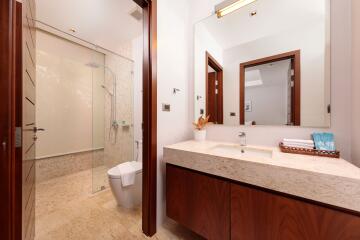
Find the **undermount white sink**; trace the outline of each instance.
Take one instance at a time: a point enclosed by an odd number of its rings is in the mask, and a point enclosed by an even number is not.
[[[220,144],[210,149],[211,153],[216,154],[220,154],[233,155],[234,157],[239,156],[250,157],[271,158],[273,153],[272,150],[263,149],[254,147],[243,146],[237,145],[230,145]]]

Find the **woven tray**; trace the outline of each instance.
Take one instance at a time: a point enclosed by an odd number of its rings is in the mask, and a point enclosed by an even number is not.
[[[279,145],[281,152],[287,153],[298,154],[308,155],[317,156],[327,157],[334,158],[340,158],[340,152],[338,151],[327,151],[323,150],[309,149],[292,147],[284,146],[283,143],[280,143]]]

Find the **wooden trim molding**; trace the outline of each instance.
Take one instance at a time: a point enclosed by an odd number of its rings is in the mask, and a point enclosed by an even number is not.
[[[142,206],[142,229],[144,234],[148,236],[153,236],[156,232],[156,225],[157,183],[157,20],[157,0],[147,1],[135,0],[143,9],[144,48],[143,61],[143,183]]]
[[[292,108],[293,116],[293,121],[295,126],[300,126],[301,122],[301,62],[301,50],[292,51],[280,54],[267,57],[246,62],[240,64],[240,108],[240,124],[243,125],[245,124],[245,68],[252,67],[282,60],[291,59],[294,69],[294,81],[293,104]]]
[[[15,58],[16,50],[16,2],[13,0],[4,0],[0,2],[0,77],[1,75],[0,83],[0,194],[0,227],[1,239],[8,240],[15,240],[20,235],[16,234],[18,227],[16,227],[17,221],[21,215],[18,211],[17,200],[19,191],[16,187],[18,183],[17,167],[15,155],[15,143],[14,139],[15,129],[15,99],[16,57]],[[21,200],[21,192],[20,197]]]
[[[23,26],[22,22],[23,18],[22,9],[23,4],[17,1],[16,4],[16,47],[15,78],[15,127],[22,127],[23,123],[22,116],[23,118],[23,103],[23,57],[23,53],[22,49],[23,45]],[[23,191],[22,187],[23,151],[22,147],[18,147],[12,146],[15,150],[15,162],[13,174],[15,179],[13,184],[14,190],[13,189],[14,195],[15,203],[13,215],[14,215],[13,224],[14,224],[13,231],[13,239],[22,239],[22,201]]]

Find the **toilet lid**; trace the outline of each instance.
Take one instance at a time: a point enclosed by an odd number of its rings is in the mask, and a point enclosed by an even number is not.
[[[138,173],[142,172],[142,162],[132,161],[131,163],[134,168],[137,174]]]
[[[117,166],[114,167],[107,171],[109,177],[112,178],[120,178],[120,171]]]
[[[120,171],[118,167],[123,164],[123,163],[112,168],[107,172],[109,177],[112,178],[120,178]],[[130,163],[134,169],[136,174],[141,173],[142,171],[142,162],[131,161]]]

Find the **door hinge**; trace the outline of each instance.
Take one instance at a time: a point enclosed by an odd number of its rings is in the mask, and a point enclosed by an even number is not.
[[[22,128],[20,127],[16,127],[15,130],[15,147],[17,148],[21,148],[22,146]]]
[[[215,93],[217,96],[218,93],[218,89],[215,89]]]

